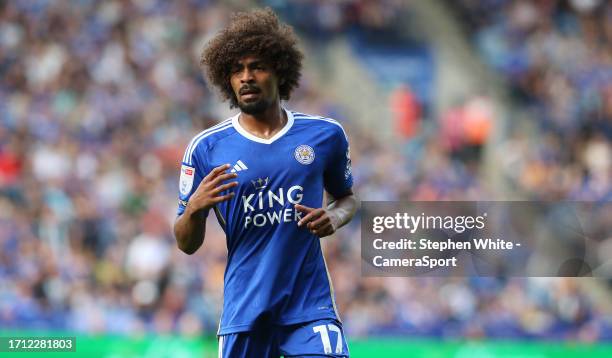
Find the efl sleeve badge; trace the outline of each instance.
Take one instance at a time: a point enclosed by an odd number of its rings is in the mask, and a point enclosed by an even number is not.
[[[182,164],[181,168],[179,186],[180,193],[182,196],[186,196],[190,194],[193,184],[195,172],[195,168]]]

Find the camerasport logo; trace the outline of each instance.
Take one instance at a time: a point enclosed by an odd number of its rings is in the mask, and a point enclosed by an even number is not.
[[[188,195],[192,188],[194,179],[195,169],[186,165],[182,165],[181,170],[179,184],[179,190],[182,195]]]

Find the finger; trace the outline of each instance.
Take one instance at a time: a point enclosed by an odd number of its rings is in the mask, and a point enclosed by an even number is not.
[[[327,224],[316,230],[310,230],[312,231],[310,232],[319,237],[324,237],[333,234],[334,231],[331,225]]]
[[[222,182],[226,180],[235,178],[239,175],[236,173],[225,173],[223,174],[218,176],[214,178],[211,178],[211,183],[215,186],[219,185]]]
[[[314,212],[311,212],[305,216],[300,220],[298,222],[298,227],[300,227],[303,225],[308,223],[313,218]]]
[[[214,204],[220,203],[225,201],[229,200],[235,196],[235,193],[233,192],[230,193],[225,195],[215,197],[211,199],[211,202]]]
[[[217,187],[213,190],[211,192],[212,195],[216,195],[222,192],[238,185],[238,182],[233,182],[225,184],[224,184]]]
[[[312,208],[302,205],[298,204],[295,204],[295,209],[303,213],[309,213],[316,209]]]
[[[312,211],[309,213],[298,222],[298,226],[302,226],[302,225],[306,224],[312,220],[314,220],[318,218],[323,212],[322,210],[316,210]]]
[[[317,219],[312,221],[308,223],[308,228],[310,229],[314,229],[316,230],[331,222],[329,216],[323,215]]]
[[[335,232],[334,231],[333,227],[329,226],[327,226],[321,230],[319,230],[319,232],[318,236],[322,238],[323,237],[331,235]]]
[[[208,175],[202,180],[205,181],[211,180],[220,173],[221,173],[230,168],[230,164],[226,164],[216,167],[210,171]]]
[[[201,191],[205,191],[210,190],[215,187],[219,185],[222,181],[235,178],[238,175],[235,173],[227,173],[220,175],[215,178],[211,176],[207,176],[208,179],[203,179],[200,183],[197,190]],[[209,175],[213,174],[211,170],[211,172]]]

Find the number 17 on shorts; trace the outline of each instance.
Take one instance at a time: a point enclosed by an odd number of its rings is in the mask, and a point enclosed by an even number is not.
[[[348,347],[342,329],[341,323],[333,319],[322,319],[301,325],[292,327],[284,331],[284,335],[281,339],[281,352],[286,356],[301,356],[303,355],[315,357],[319,356],[324,357],[349,357]]]
[[[336,354],[342,354],[344,350],[343,343],[344,341],[341,329],[334,324],[326,324],[314,326],[313,331],[319,334],[323,345],[324,353],[329,354],[333,353]],[[332,338],[335,338],[335,343],[336,344],[332,345]],[[332,333],[332,337],[330,337],[330,333]]]

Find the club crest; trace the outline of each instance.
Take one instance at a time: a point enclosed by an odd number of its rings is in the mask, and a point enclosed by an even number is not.
[[[315,157],[315,154],[313,148],[308,145],[299,145],[295,150],[294,155],[296,160],[300,163],[306,165],[310,164],[314,161]]]

